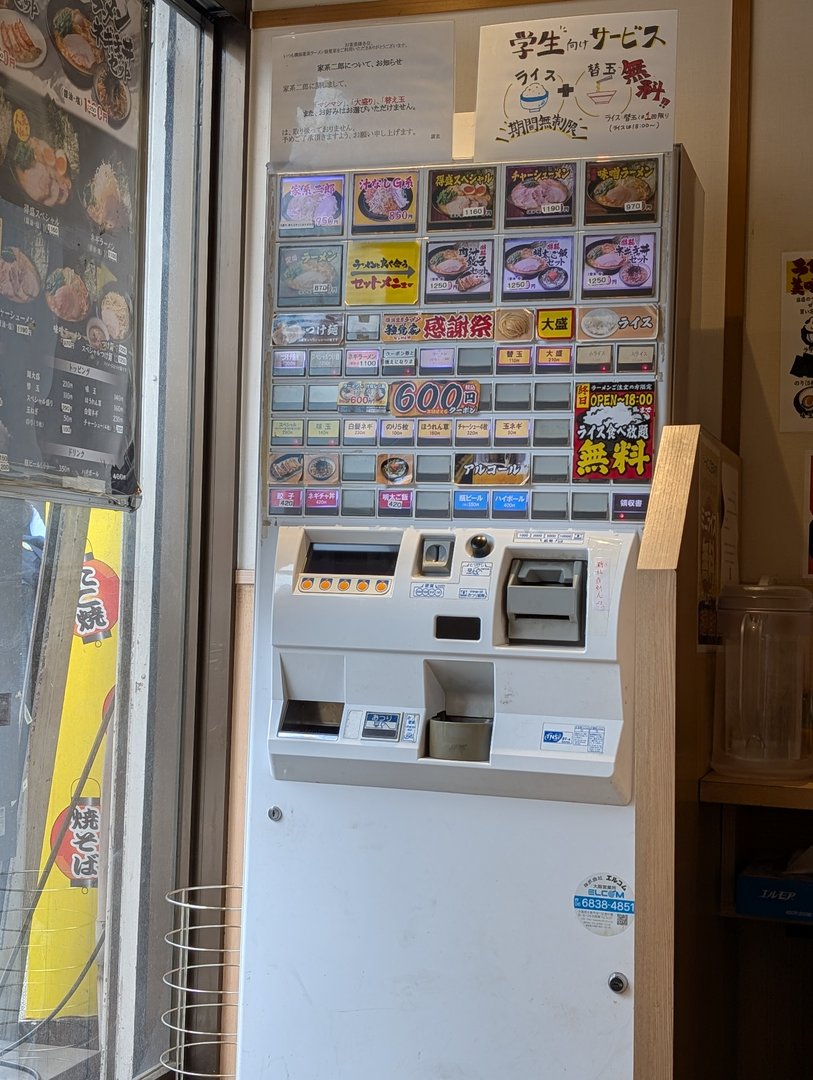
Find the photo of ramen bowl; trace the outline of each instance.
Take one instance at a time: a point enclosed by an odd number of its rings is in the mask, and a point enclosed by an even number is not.
[[[363,216],[373,221],[388,222],[398,215],[408,211],[413,201],[413,193],[411,188],[382,183],[369,191],[361,190],[357,199],[359,210]]]
[[[526,244],[513,247],[507,251],[504,262],[506,270],[523,279],[530,280],[538,276],[548,268],[549,263],[542,253],[545,248],[530,246]]]
[[[643,177],[626,174],[618,177],[608,177],[597,180],[589,184],[587,190],[588,197],[595,203],[606,210],[624,210],[628,205],[650,204],[654,194],[654,187]]]
[[[430,257],[428,263],[430,271],[440,277],[450,280],[457,279],[469,271],[469,260],[461,253],[457,247],[448,247],[434,252]]]
[[[47,22],[49,34],[54,44],[64,71],[72,83],[83,89],[91,89],[94,70],[104,62],[104,53],[98,42],[93,29],[93,14],[91,8],[78,0],[51,0],[47,8]]]
[[[606,275],[615,275],[629,262],[628,256],[619,251],[619,244],[617,239],[609,239],[605,238],[590,244],[587,248],[585,254],[585,262],[589,267]]]

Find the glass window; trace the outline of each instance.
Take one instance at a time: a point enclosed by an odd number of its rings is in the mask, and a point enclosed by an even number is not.
[[[151,9],[153,19],[147,183],[142,394],[140,404],[142,502],[134,514],[0,497],[0,780],[0,1076],[16,1071],[37,1077],[136,1077],[156,1068],[171,1039],[160,1018],[171,1002],[162,978],[172,960],[164,939],[173,919],[164,895],[177,884],[177,867],[183,860],[184,830],[178,828],[182,799],[189,797],[189,713],[194,703],[202,432],[208,207],[206,188],[212,35],[163,0]]]

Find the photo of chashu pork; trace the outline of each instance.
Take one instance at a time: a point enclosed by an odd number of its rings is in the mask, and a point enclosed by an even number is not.
[[[8,299],[18,303],[28,303],[39,297],[41,286],[40,278],[33,263],[20,248],[12,246],[3,248],[0,252],[0,294]]]

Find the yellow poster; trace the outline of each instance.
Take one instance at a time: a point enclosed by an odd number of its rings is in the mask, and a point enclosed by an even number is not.
[[[348,246],[345,295],[346,303],[351,306],[372,305],[410,305],[416,303],[419,295],[420,245],[418,241],[382,241],[351,241]]]
[[[78,786],[103,719],[112,715],[115,692],[123,515],[115,511],[91,510],[85,556],[77,584],[77,602],[72,643],[39,870],[43,872],[53,846],[58,854],[36,908],[30,932],[24,1018],[34,1020],[46,1017],[72,988],[97,943],[100,895],[98,891],[104,806],[102,787],[107,737],[103,740],[93,761],[85,784]],[[97,1014],[96,967],[94,963],[62,1011],[61,1016],[92,1016]]]

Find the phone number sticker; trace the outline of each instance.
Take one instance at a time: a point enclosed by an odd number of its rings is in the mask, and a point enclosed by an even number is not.
[[[599,936],[613,936],[625,932],[630,926],[635,913],[635,904],[632,888],[622,877],[608,873],[599,873],[582,880],[573,897],[573,907],[577,918],[585,929]]]

